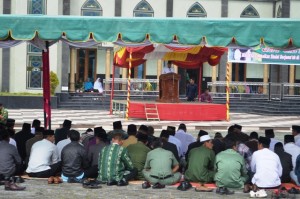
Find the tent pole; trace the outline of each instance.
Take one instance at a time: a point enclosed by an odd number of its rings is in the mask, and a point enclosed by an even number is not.
[[[110,115],[114,114],[113,113],[113,102],[112,101],[114,97],[114,85],[115,71],[115,65],[113,65],[113,69],[112,80],[111,90],[110,103]]]
[[[226,68],[226,120],[228,121],[230,120],[229,113],[229,99],[230,101],[229,95],[229,91],[230,93],[229,88],[230,90],[229,81],[230,72],[229,69],[230,65],[231,64],[227,63]]]
[[[128,78],[127,96],[127,100],[126,115],[126,120],[130,119],[129,118],[129,111],[130,101],[130,97],[131,81],[131,76],[132,60],[132,52],[130,51],[129,63]]]
[[[45,48],[42,53],[43,69],[43,90],[44,108],[44,123],[45,129],[51,129],[51,105],[50,86],[50,73],[49,54],[49,42],[47,41],[45,42],[46,46],[46,50]]]
[[[199,68],[199,75],[198,90],[198,101],[200,101],[201,96],[202,82],[203,77],[201,76],[203,76],[202,71],[203,65],[202,62]]]

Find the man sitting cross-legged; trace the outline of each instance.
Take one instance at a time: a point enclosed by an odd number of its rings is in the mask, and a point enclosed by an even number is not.
[[[204,183],[209,182],[213,182],[215,173],[214,169],[215,155],[214,151],[212,150],[213,146],[212,141],[209,135],[204,135],[200,137],[200,141],[204,144],[200,147],[198,147],[193,149],[189,152],[188,161],[188,169],[186,170],[185,177],[186,180],[192,182],[199,182]]]
[[[174,155],[169,151],[162,148],[162,142],[160,141],[156,141],[152,143],[153,150],[148,153],[145,165],[143,172],[143,174],[146,180],[147,181],[143,183],[143,188],[149,188],[151,183],[152,184],[154,189],[157,188],[164,188],[166,184],[167,185],[175,184],[176,183],[180,180],[181,174],[177,172],[179,168],[179,164]]]
[[[221,152],[216,156],[215,167],[216,172],[215,179],[216,184],[218,188],[216,192],[216,193],[221,194],[226,194],[226,195],[235,193],[232,191],[230,191],[226,188],[242,188],[248,178],[247,174],[247,170],[245,165],[245,161],[244,159],[237,151],[236,141],[235,140],[226,138],[224,141],[226,146],[226,150]]]
[[[136,135],[138,141],[136,144],[132,144],[127,147],[129,155],[132,161],[135,168],[137,168],[138,172],[136,179],[140,179],[138,180],[144,179],[144,177],[142,173],[146,160],[147,155],[149,151],[151,151],[147,146],[148,139],[148,135],[147,135],[140,132]]]
[[[68,133],[71,143],[67,144],[63,149],[61,153],[62,169],[62,175],[61,175],[64,182],[69,182],[71,183],[78,182],[83,178],[84,174],[84,169],[87,169],[88,165],[87,153],[86,152],[84,147],[80,144],[79,145],[80,136],[79,132],[74,130],[70,130]]]
[[[30,177],[35,177],[44,178],[48,177],[53,176],[59,172],[61,171],[61,163],[59,162],[59,158],[58,151],[56,145],[54,145],[54,141],[55,139],[53,130],[44,130],[43,135],[44,139],[35,143],[32,147],[31,150],[30,157],[27,170],[26,171]]]
[[[123,142],[123,137],[122,139],[123,134],[118,132],[112,135],[112,144],[106,146],[102,149],[101,154],[99,160],[99,171],[98,180],[105,183],[109,186],[113,185],[124,186],[128,185],[128,181],[135,178],[137,174],[137,169],[133,167],[132,161],[130,160],[127,149],[121,146]]]
[[[282,168],[280,160],[277,154],[276,154],[272,151],[269,149],[270,141],[271,143],[270,138],[264,137],[259,137],[258,147],[258,151],[254,152],[251,163],[251,168],[254,175],[252,179],[253,187],[253,191],[250,192],[250,196],[256,195],[256,197],[258,193],[260,197],[265,196],[267,196],[266,192],[263,190],[256,192],[258,188],[272,188],[280,186],[281,184],[280,178],[282,174]]]

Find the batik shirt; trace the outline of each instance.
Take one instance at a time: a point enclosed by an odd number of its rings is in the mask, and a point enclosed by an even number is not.
[[[103,148],[100,154],[98,168],[99,175],[98,176],[98,180],[103,182],[114,181],[121,181],[126,171],[131,170],[133,169],[133,165],[131,160],[129,157],[127,149],[117,144],[112,144]]]

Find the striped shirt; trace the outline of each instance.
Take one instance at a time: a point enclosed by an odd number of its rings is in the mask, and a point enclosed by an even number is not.
[[[133,165],[131,160],[129,157],[127,149],[117,144],[112,144],[103,148],[100,154],[98,168],[99,175],[98,176],[98,180],[103,182],[114,181],[121,181],[126,171],[127,170],[131,170],[133,169]]]

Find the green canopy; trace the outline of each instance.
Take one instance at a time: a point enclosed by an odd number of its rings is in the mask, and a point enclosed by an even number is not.
[[[237,45],[250,47],[259,45],[262,41],[267,45],[271,47],[278,47],[283,48],[288,46],[292,43],[293,47],[300,47],[300,19],[260,19],[256,18],[244,19],[232,19],[180,18],[125,18],[115,17],[111,18],[103,17],[61,16],[32,15],[0,15],[0,40],[4,40],[10,37],[16,40],[30,40],[34,38],[36,34],[41,40],[59,40],[64,34],[69,41],[86,41],[92,36],[95,41],[100,42],[115,42],[120,35],[124,42],[138,43],[142,42],[149,37],[150,41],[154,43],[171,43],[175,37],[181,44],[185,44],[198,45],[205,38],[208,46],[228,46],[234,38]]]

